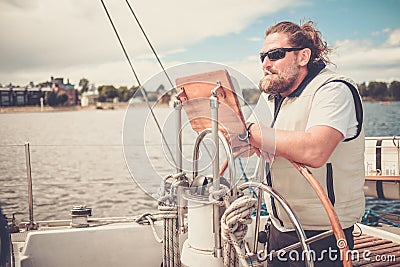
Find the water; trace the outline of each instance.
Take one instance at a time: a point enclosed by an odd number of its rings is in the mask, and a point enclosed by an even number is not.
[[[146,210],[155,210],[156,206],[153,200],[141,191],[134,182],[125,164],[122,146],[122,127],[125,110],[95,110],[43,113],[27,113],[5,114],[0,115],[1,133],[0,162],[0,204],[3,208],[3,212],[9,215],[14,211],[18,220],[25,220],[29,218],[28,211],[25,157],[23,143],[30,141],[34,199],[34,215],[37,220],[43,220],[68,218],[70,209],[75,205],[84,204],[93,208],[93,216],[110,216],[135,215]]]
[[[365,136],[400,136],[400,125],[399,121],[400,115],[400,102],[364,102],[364,116]]]
[[[36,220],[67,219],[72,206],[84,204],[93,208],[93,217],[114,216],[133,216],[146,211],[155,211],[157,203],[136,185],[125,163],[122,141],[123,123],[125,112],[124,108],[114,110],[88,110],[64,112],[24,113],[0,114],[0,205],[9,218],[13,212],[18,221],[25,221],[29,218],[24,145],[26,141],[30,142],[34,200],[34,214]],[[400,125],[397,120],[400,116],[400,102],[385,104],[375,103],[365,103],[365,127],[367,136],[387,136],[400,135]],[[146,131],[146,144],[149,144],[146,151],[153,159],[151,163],[153,168],[164,174],[174,171],[162,155],[164,148],[151,140],[160,140],[157,130]],[[140,147],[133,145],[128,148],[134,158],[136,166],[148,166],[147,160],[139,154]],[[140,122],[147,111],[144,107],[134,119]],[[144,167],[139,172],[144,177],[154,174]],[[161,108],[159,114],[168,113],[168,108]],[[138,123],[138,132],[143,132]]]

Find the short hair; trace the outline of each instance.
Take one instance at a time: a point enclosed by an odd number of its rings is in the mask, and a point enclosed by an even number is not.
[[[311,55],[310,60],[307,65],[307,67],[309,70],[314,68],[318,63],[322,62],[326,64],[333,64],[328,57],[328,54],[333,50],[328,47],[327,42],[323,41],[321,32],[316,29],[313,21],[309,21],[301,25],[298,25],[292,22],[285,21],[276,24],[268,28],[266,32],[266,36],[275,33],[283,33],[287,35],[289,40],[289,44],[294,47],[300,47],[309,48],[311,51]]]

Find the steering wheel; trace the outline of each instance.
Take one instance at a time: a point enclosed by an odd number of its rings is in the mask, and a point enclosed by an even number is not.
[[[338,241],[338,246],[342,255],[348,255],[349,249],[347,245],[346,239],[338,218],[336,213],[328,197],[319,182],[315,178],[309,169],[303,165],[295,162],[291,162],[294,166],[304,177],[312,187],[321,201],[326,211],[332,227],[332,231],[328,231],[320,235],[333,233]],[[255,182],[246,182],[239,186],[239,189],[243,190],[252,187],[256,187],[261,190],[266,192],[272,196],[276,200],[280,203],[294,226],[299,239],[301,248],[309,255],[310,251],[309,245],[306,242],[306,237],[303,229],[297,217],[289,205],[283,197],[271,187],[261,183]],[[352,267],[351,257],[344,256],[346,257],[342,257],[342,262],[344,267]],[[306,266],[315,266],[310,257],[306,261]],[[283,250],[287,250],[294,249],[293,245],[288,247],[283,248]]]

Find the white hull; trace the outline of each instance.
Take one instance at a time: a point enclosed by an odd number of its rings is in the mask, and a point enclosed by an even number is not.
[[[83,266],[91,267],[130,266],[159,266],[162,261],[162,244],[158,243],[154,237],[150,226],[133,223],[118,223],[109,225],[94,227],[73,229],[66,227],[59,229],[36,231],[29,232],[25,242],[14,242],[14,254],[16,266],[27,267],[39,266],[44,267],[60,267]],[[157,233],[162,237],[162,223],[155,225]],[[21,252],[18,248],[22,248]]]

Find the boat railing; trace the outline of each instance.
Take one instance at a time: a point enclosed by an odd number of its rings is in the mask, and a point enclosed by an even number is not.
[[[36,228],[35,222],[39,221],[47,223],[54,220],[70,220],[70,212],[73,207],[79,205],[94,206],[94,216],[103,218],[117,218],[136,215],[143,210],[156,211],[156,203],[148,196],[138,189],[127,168],[124,161],[122,144],[32,144],[28,143],[22,144],[0,144],[0,155],[2,159],[0,166],[2,170],[0,180],[0,193],[1,197],[0,204],[10,223],[12,217],[16,217],[16,221],[25,222],[27,231]],[[136,145],[128,145],[134,149]]]
[[[3,170],[0,179],[1,206],[9,221],[14,216],[18,222],[23,222],[28,230],[35,229],[35,222],[42,222],[46,225],[49,221],[60,220],[70,220],[70,211],[74,206],[83,205],[93,208],[93,217],[102,218],[116,218],[133,216],[146,211],[157,212],[157,203],[148,193],[144,192],[132,177],[124,158],[124,148],[135,150],[144,144],[106,144],[86,143],[72,144],[68,142],[63,143],[52,143],[48,143],[0,144],[0,155],[2,159],[0,166]],[[173,168],[166,169],[164,164],[159,164],[160,176],[175,172]],[[245,170],[237,169],[238,176],[244,171],[251,173],[255,170],[255,166],[244,166]],[[152,143],[146,144],[147,148],[161,149],[161,144]],[[193,143],[183,142],[182,146],[192,148]],[[191,153],[191,149],[187,150]]]
[[[365,137],[365,169],[366,179],[373,179],[371,180],[379,179],[400,180],[400,136],[395,136],[391,137]]]

